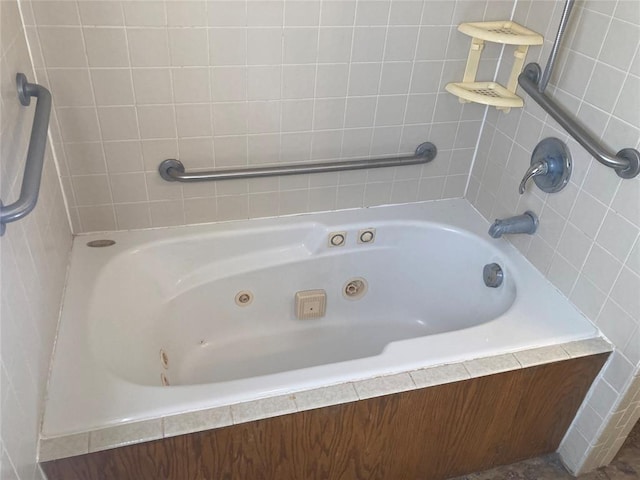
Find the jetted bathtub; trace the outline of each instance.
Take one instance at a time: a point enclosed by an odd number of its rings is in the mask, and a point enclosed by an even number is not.
[[[437,365],[596,337],[599,332],[553,288],[507,241],[488,237],[488,224],[464,199],[164,229],[83,235],[75,238],[69,278],[49,386],[42,433],[45,439],[139,420],[204,409]],[[296,314],[295,293],[310,290],[326,291],[326,314],[320,318],[300,319]],[[489,289],[483,281],[483,266],[497,262],[504,272],[503,284]],[[115,240],[114,246],[91,248],[86,243],[100,239]],[[330,239],[337,233],[346,239],[342,246],[332,246]]]

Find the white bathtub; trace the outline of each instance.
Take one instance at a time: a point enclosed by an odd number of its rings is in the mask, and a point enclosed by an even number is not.
[[[45,439],[130,422],[235,403],[425,367],[595,337],[599,331],[577,311],[507,242],[487,236],[488,223],[463,199],[198,226],[78,236],[75,240],[67,289],[51,375],[42,433]],[[327,312],[323,318],[299,320],[294,311],[295,292],[322,288],[327,294]],[[488,289],[481,276],[484,264],[498,262],[506,274],[503,285]],[[359,276],[368,282],[368,291],[356,301],[343,296],[344,283]],[[328,237],[331,232],[347,232],[345,246],[329,247]],[[375,228],[375,241],[365,244],[356,242],[359,230]],[[248,306],[238,306],[234,299],[239,291],[250,291],[254,298]],[[91,249],[85,243],[100,238],[116,240],[115,246]],[[162,365],[161,350],[167,354],[168,368]],[[162,386],[161,375],[165,375],[171,386]]]

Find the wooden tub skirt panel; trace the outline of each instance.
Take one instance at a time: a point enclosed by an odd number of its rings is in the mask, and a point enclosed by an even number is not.
[[[173,437],[42,463],[42,467],[50,480],[383,480],[439,480],[525,459],[555,451],[608,354],[599,354],[426,388],[245,423],[217,429]]]

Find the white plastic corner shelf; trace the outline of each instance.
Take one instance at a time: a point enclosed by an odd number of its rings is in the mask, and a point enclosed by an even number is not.
[[[524,103],[521,97],[516,95],[517,79],[522,69],[529,46],[543,44],[543,36],[512,21],[495,21],[491,22],[481,22],[463,23],[459,25],[458,30],[471,37],[472,41],[462,82],[446,84],[446,90],[459,97],[462,103],[474,102],[492,106],[507,112],[512,108],[522,107]],[[505,87],[495,82],[477,82],[476,77],[481,54],[484,49],[484,41],[517,46],[514,54],[515,60],[507,86]]]

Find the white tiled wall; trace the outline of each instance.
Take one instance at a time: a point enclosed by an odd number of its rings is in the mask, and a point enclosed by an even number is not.
[[[613,171],[594,160],[531,100],[525,98],[525,109],[504,115],[492,109],[483,128],[467,196],[489,221],[533,209],[540,217],[539,232],[533,236],[514,236],[511,240],[531,262],[589,318],[593,321],[616,346],[616,351],[594,387],[561,447],[562,458],[573,471],[585,471],[610,461],[640,414],[640,295],[640,179],[622,180]],[[577,1],[558,63],[548,93],[569,110],[613,152],[625,147],[640,148],[640,1]],[[551,136],[561,138],[569,145],[573,159],[573,176],[563,192],[547,195],[531,184],[523,196],[518,196],[518,185],[529,164],[530,154],[539,140]],[[564,2],[518,0],[514,19],[535,29],[548,27],[544,52],[539,63],[544,67]]]
[[[50,357],[52,351],[71,242],[70,230],[58,177],[51,152],[48,148],[46,156],[39,201],[34,211],[23,220],[8,224],[6,234],[0,238],[0,402],[0,479],[5,480],[29,480],[42,478],[40,470],[35,464],[37,443],[40,427],[40,416]],[[0,197],[6,205],[18,199],[35,102],[29,107],[19,105],[15,84],[15,74],[22,71],[33,82],[34,76],[16,0],[1,0],[0,6]]]
[[[37,1],[26,21],[28,36],[36,58],[39,80],[51,86],[63,141],[60,151],[64,189],[69,201],[75,232],[183,224],[462,196],[483,114],[482,105],[462,105],[442,90],[445,82],[461,79],[470,39],[454,29],[461,19],[496,19],[510,16],[513,1],[394,0],[252,1],[82,1]],[[424,140],[434,141],[441,153],[430,165],[372,171],[194,184],[166,183],[157,174],[158,164],[165,158],[179,157],[189,170],[402,153],[410,153]],[[485,49],[481,71],[491,77],[500,48]]]

